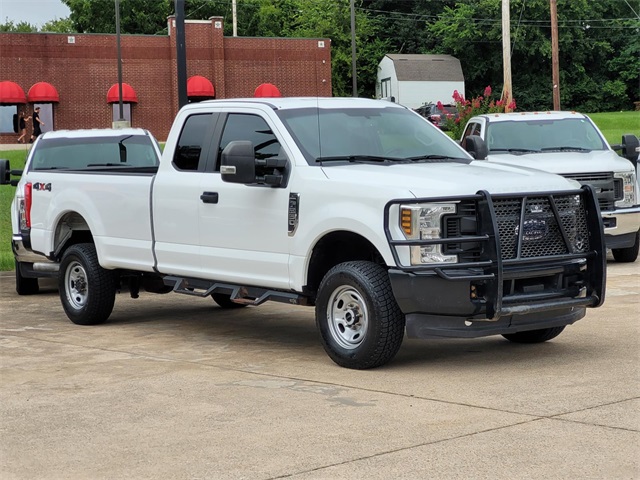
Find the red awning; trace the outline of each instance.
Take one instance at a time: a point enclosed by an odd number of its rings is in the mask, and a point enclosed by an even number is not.
[[[280,97],[282,96],[278,88],[274,85],[270,83],[263,83],[256,88],[254,93],[254,97]]]
[[[138,103],[138,99],[135,91],[129,84],[122,82],[122,101],[129,103]],[[115,83],[109,90],[107,94],[107,103],[119,103],[119,84]]]
[[[196,75],[189,78],[187,82],[187,97],[204,97],[215,98],[215,91],[213,86],[211,82],[205,77]]]
[[[30,103],[55,102],[59,102],[59,96],[57,90],[50,84],[46,82],[38,82],[31,87],[28,92],[27,96]]]
[[[2,81],[0,84],[0,104],[10,105],[21,104],[26,104],[27,102],[25,94],[21,87],[17,84],[13,82],[9,81]]]

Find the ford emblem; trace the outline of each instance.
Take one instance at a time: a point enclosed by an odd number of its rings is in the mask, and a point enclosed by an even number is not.
[[[524,221],[523,228],[523,241],[533,241],[540,240],[546,237],[549,231],[548,225],[546,221],[542,219],[530,219]],[[519,224],[515,228],[515,235],[517,236],[519,232]]]

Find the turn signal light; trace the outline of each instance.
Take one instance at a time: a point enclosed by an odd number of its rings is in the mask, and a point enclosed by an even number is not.
[[[405,234],[409,237],[412,235],[412,217],[410,209],[402,209],[401,214],[401,227]]]

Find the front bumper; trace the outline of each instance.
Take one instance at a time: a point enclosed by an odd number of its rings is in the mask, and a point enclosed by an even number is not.
[[[631,247],[635,244],[636,238],[636,234],[640,229],[640,206],[635,206],[631,208],[622,208],[611,211],[601,211],[604,227],[605,241],[607,248],[626,248]]]
[[[418,274],[392,269],[389,273],[394,295],[401,310],[405,313],[407,334],[413,338],[458,337],[467,338],[562,326],[575,322],[584,316],[587,307],[596,307],[601,301],[599,296],[587,291],[588,275],[586,261],[569,260],[564,262],[543,264],[521,268],[505,268],[502,276],[501,297],[493,300],[501,305],[489,307],[500,311],[493,318],[487,318],[487,300],[490,296],[487,290],[482,295],[482,280],[473,280],[474,272],[468,271],[468,275],[457,277],[449,275],[444,278],[436,274]]]

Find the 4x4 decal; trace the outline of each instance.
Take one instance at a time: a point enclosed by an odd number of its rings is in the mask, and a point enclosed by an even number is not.
[[[43,191],[50,191],[52,190],[52,186],[51,183],[35,183],[33,184],[33,188],[34,190]]]

